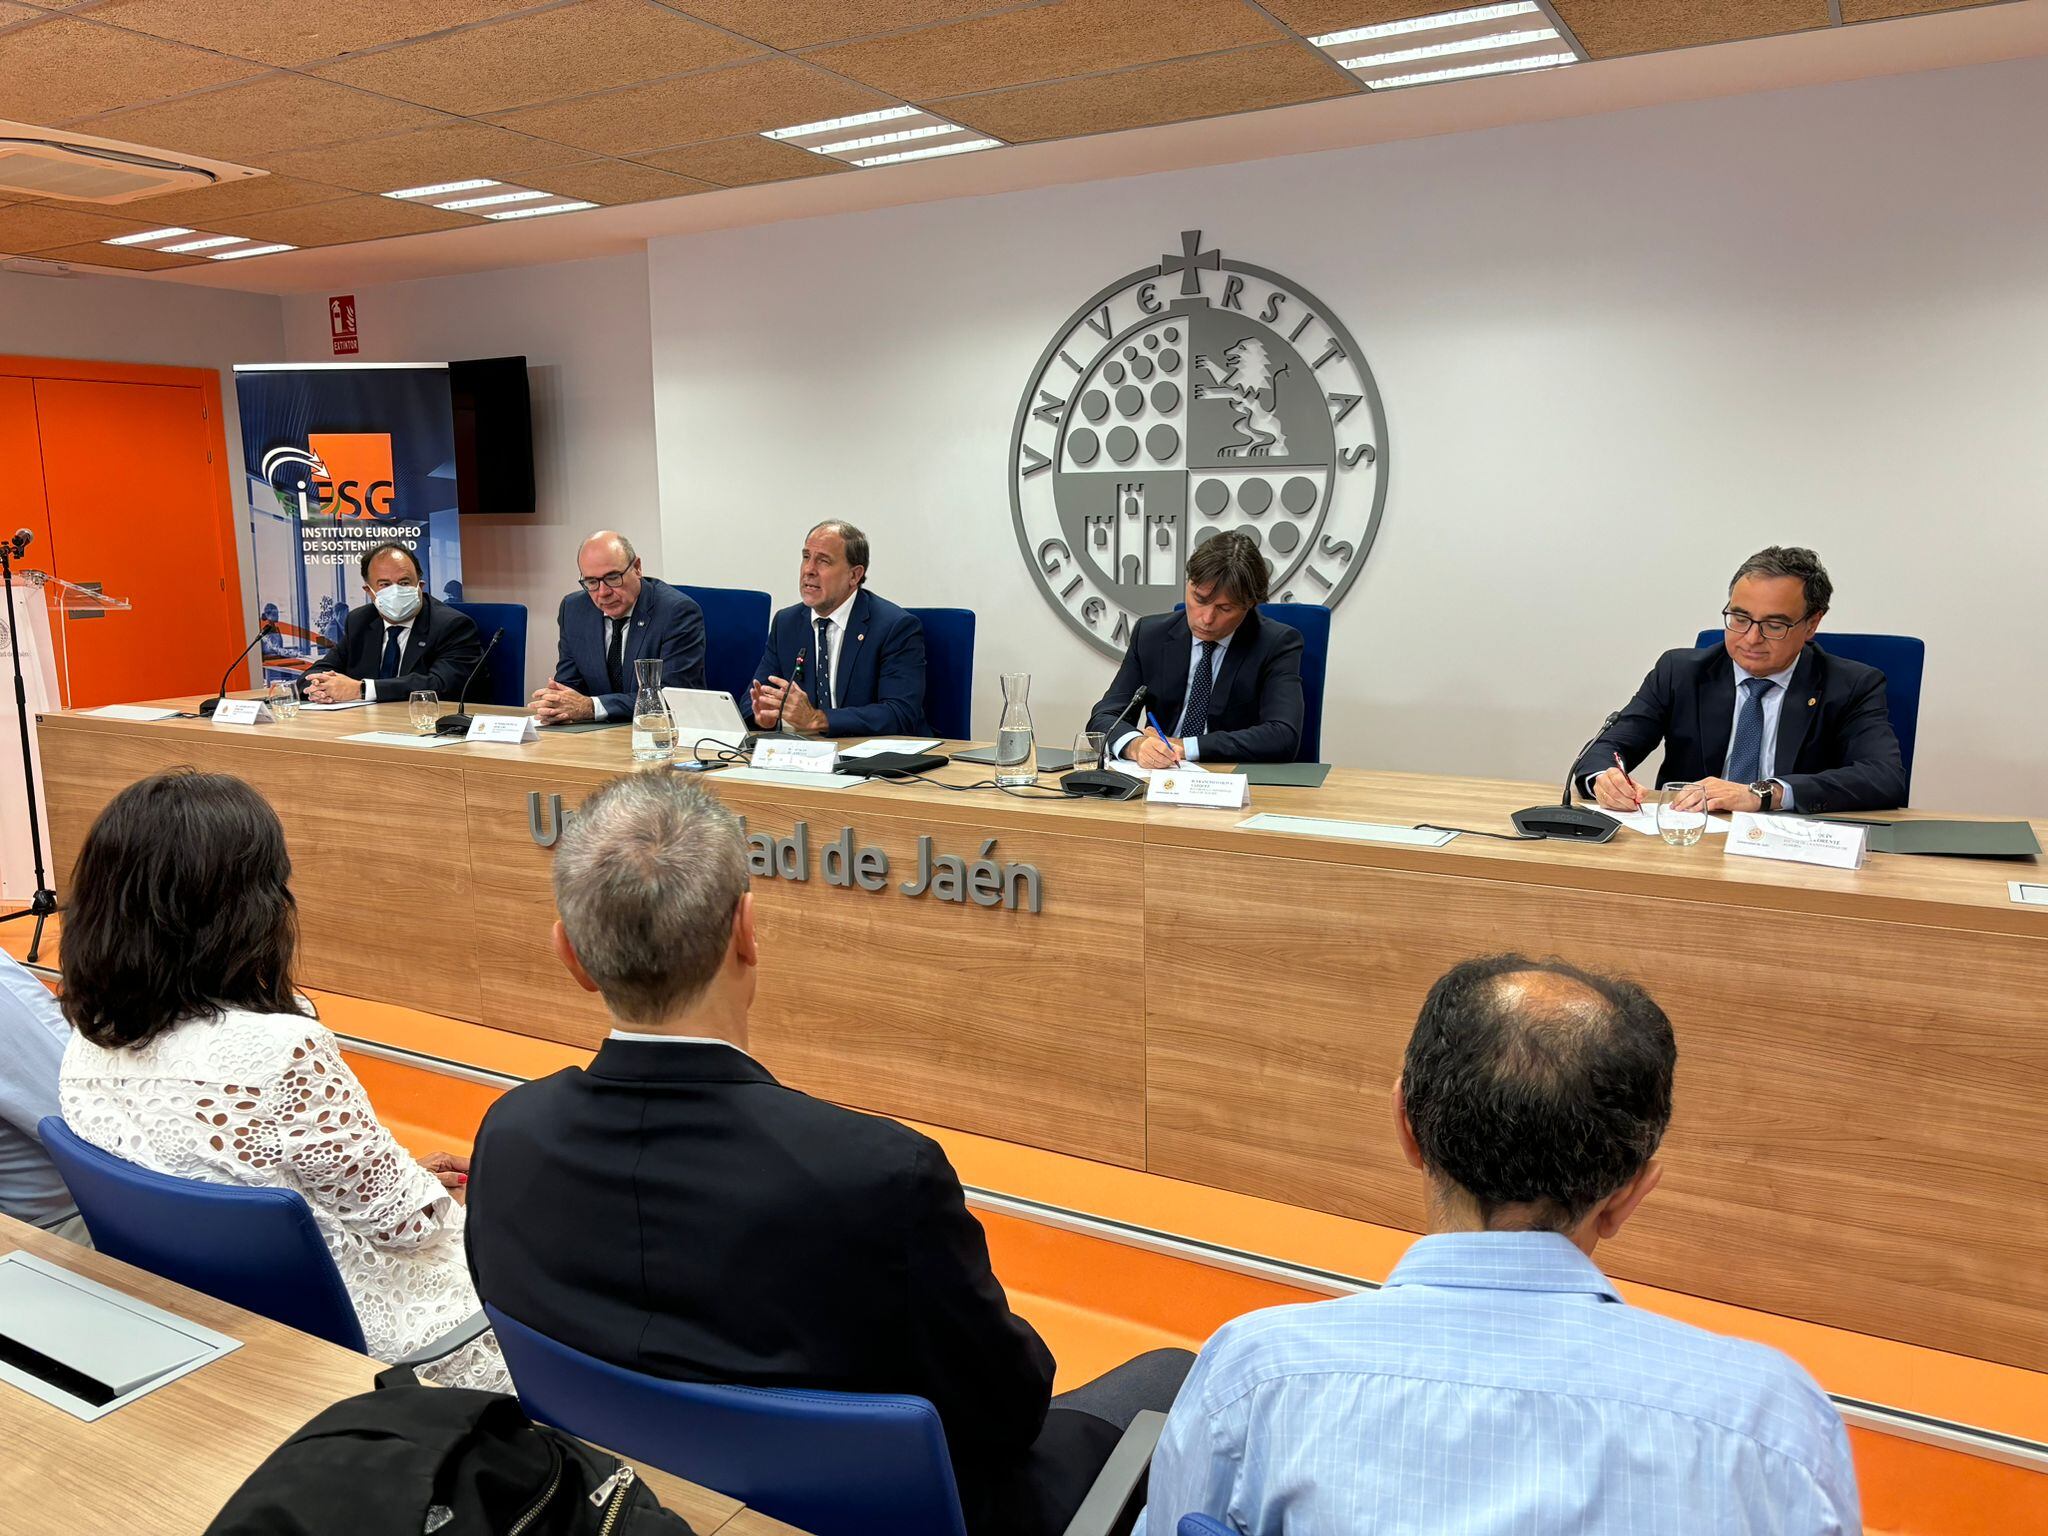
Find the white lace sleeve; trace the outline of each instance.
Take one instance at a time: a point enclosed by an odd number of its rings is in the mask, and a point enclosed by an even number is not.
[[[331,1036],[318,1028],[292,1049],[288,1063],[273,1083],[223,1090],[221,1098],[199,1100],[200,1115],[214,1124],[213,1145],[270,1176],[297,1184],[311,1202],[329,1212],[343,1226],[379,1248],[406,1250],[420,1245],[439,1231],[453,1203],[440,1182],[404,1151],[379,1122],[360,1083],[343,1060]]]

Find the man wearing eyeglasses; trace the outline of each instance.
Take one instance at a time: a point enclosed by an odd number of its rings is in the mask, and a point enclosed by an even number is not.
[[[1730,584],[1721,644],[1665,652],[1635,695],[1579,760],[1573,781],[1605,809],[1628,811],[1640,806],[1643,789],[1629,774],[1662,741],[1665,749],[1660,781],[1691,786],[1675,803],[1718,811],[1823,813],[1900,808],[1907,799],[1907,777],[1887,710],[1884,674],[1873,667],[1830,654],[1811,642],[1831,601],[1832,583],[1811,549],[1771,546],[1745,560]]]
[[[555,675],[531,696],[535,715],[540,725],[630,721],[637,687],[635,662],[658,657],[662,664],[662,686],[700,689],[705,686],[705,628],[701,609],[691,598],[663,581],[643,575],[641,561],[627,537],[612,531],[597,531],[578,551],[579,591],[563,598],[559,613],[559,658]]]

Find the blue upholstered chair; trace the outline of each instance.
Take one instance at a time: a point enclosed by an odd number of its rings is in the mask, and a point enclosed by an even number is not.
[[[1320,741],[1330,640],[1331,610],[1318,604],[1268,603],[1261,606],[1261,613],[1300,631],[1304,638],[1301,672],[1304,696],[1304,719],[1301,737],[1294,761],[1307,763],[1322,762]]]
[[[1885,675],[1888,715],[1898,741],[1910,795],[1925,656],[1925,641],[1911,636],[1822,631],[1814,641],[1822,651],[1878,668]],[[1699,632],[1697,646],[1721,645],[1724,631],[1718,628]]]
[[[37,1127],[45,1148],[74,1197],[98,1252],[359,1353],[367,1348],[354,1306],[305,1200],[293,1190],[224,1185],[166,1175],[134,1165],[77,1137],[60,1117],[45,1117]],[[478,1312],[449,1335],[394,1363],[424,1363],[446,1354],[482,1333],[487,1324]]]
[[[1178,1523],[1176,1536],[1237,1536],[1232,1528],[1221,1521],[1204,1514],[1187,1514]]]
[[[558,1343],[486,1305],[522,1404],[531,1417],[743,1501],[750,1508],[819,1536],[966,1536],[941,1419],[923,1397],[757,1388],[664,1380],[613,1365]],[[1140,1414],[1070,1527],[1067,1536],[1102,1536],[1138,1497],[1164,1415]]]
[[[909,608],[923,626],[927,673],[925,704],[926,725],[931,733],[947,740],[966,740],[972,737],[971,717],[976,616],[972,610],[953,608]]]
[[[772,614],[770,594],[757,590],[682,585],[677,589],[697,603],[702,611],[706,630],[706,687],[727,692],[745,710],[749,688],[764,648]]]
[[[523,706],[529,698],[525,684],[528,613],[526,605],[511,603],[484,603],[463,601],[449,603],[450,607],[470,617],[478,626],[480,642],[487,644],[493,631],[502,628],[504,633],[485,661],[483,692],[478,702],[511,707]]]

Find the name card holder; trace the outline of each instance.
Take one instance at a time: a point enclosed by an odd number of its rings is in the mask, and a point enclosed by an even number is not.
[[[764,735],[758,738],[751,762],[752,768],[770,771],[787,771],[811,773],[832,773],[836,767],[838,752],[834,742],[792,737]]]
[[[1726,841],[1727,856],[1762,858],[1850,870],[1859,869],[1866,858],[1868,829],[1862,826],[1756,813],[1734,813]]]
[[[1167,770],[1154,772],[1149,779],[1147,802],[1224,809],[1239,809],[1247,804],[1249,780],[1245,774],[1185,773]]]
[[[213,724],[257,725],[274,723],[274,717],[266,702],[261,699],[223,699],[217,706],[211,717]]]
[[[523,714],[505,714],[501,715],[479,715],[472,717],[464,739],[469,742],[483,742],[507,744],[523,744],[537,741],[538,735],[534,717]]]

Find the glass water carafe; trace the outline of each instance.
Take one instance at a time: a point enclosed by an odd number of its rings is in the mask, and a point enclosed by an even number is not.
[[[1026,673],[1001,675],[1003,705],[997,733],[995,778],[998,786],[1035,785],[1037,777],[1034,766],[1034,729],[1029,706],[1030,675]]]
[[[674,755],[676,728],[661,691],[662,660],[654,657],[635,661],[638,686],[632,722],[631,750],[634,761],[657,763],[670,761]]]

